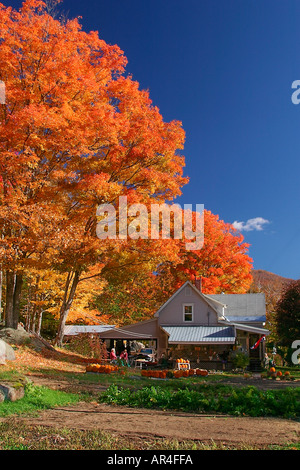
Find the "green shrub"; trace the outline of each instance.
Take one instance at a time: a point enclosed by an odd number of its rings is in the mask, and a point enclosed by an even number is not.
[[[235,368],[240,368],[244,370],[249,364],[249,356],[246,354],[239,352],[232,354],[231,359],[233,364]]]
[[[293,418],[300,416],[300,389],[293,389],[262,391],[254,387],[235,388],[226,386],[211,386],[205,385],[197,390],[191,390],[187,388],[174,390],[158,387],[145,387],[136,391],[128,389],[120,388],[115,385],[109,387],[100,397],[100,402],[113,403],[119,405],[125,405],[133,407],[156,408],[180,410],[190,412],[205,412],[224,413],[234,415],[263,416],[279,416]]]

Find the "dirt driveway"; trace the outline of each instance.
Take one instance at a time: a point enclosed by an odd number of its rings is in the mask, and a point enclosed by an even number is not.
[[[112,433],[112,434],[134,439],[154,439],[161,438],[182,440],[194,440],[203,442],[213,442],[233,445],[242,444],[262,446],[273,444],[295,443],[300,441],[300,424],[291,420],[279,419],[251,418],[203,415],[155,410],[136,409],[93,403],[80,403],[75,406],[58,408],[42,412],[38,418],[24,420],[26,424],[86,430],[98,429]]]
[[[131,439],[156,439],[161,438],[182,440],[193,440],[205,443],[213,442],[234,445],[249,445],[262,447],[273,444],[300,443],[300,423],[288,419],[236,417],[195,414],[157,410],[149,410],[99,404],[95,402],[89,403],[80,403],[75,406],[58,408],[42,412],[37,418],[25,420],[27,424],[57,427],[64,427],[84,430],[99,429],[120,436],[125,436]],[[69,384],[57,383],[52,382],[52,388],[66,389]],[[47,385],[41,377],[34,379],[35,383]],[[96,393],[100,391],[99,385],[94,388]]]

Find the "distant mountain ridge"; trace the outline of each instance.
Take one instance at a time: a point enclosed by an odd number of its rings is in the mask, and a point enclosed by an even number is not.
[[[253,282],[254,286],[261,289],[273,287],[276,290],[281,290],[287,287],[290,283],[295,280],[288,278],[263,270],[259,269],[258,270],[252,269]]]
[[[289,285],[294,280],[263,270],[252,270],[253,281],[249,291],[253,293],[260,292],[265,293],[267,315],[267,319],[270,319],[276,309],[277,302],[279,301],[283,293]]]

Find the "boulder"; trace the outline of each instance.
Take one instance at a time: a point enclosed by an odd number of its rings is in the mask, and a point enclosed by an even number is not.
[[[30,341],[30,336],[28,332],[22,327],[18,325],[18,329],[8,328],[4,328],[0,329],[0,339],[2,339],[7,343],[17,345],[29,345]]]
[[[7,343],[11,345],[21,346],[24,345],[29,347],[39,352],[44,349],[55,350],[49,343],[35,333],[28,332],[19,324],[17,329],[7,328],[0,328],[0,340],[2,339]]]
[[[24,397],[24,386],[20,385],[16,386],[17,385],[12,386],[11,384],[5,384],[1,383],[0,386],[0,395],[4,395],[4,400],[13,401],[19,400],[20,399]],[[0,400],[1,402],[1,397]]]
[[[16,358],[15,353],[12,347],[7,343],[4,340],[0,339],[0,364],[5,364],[6,360],[11,361],[15,360]]]

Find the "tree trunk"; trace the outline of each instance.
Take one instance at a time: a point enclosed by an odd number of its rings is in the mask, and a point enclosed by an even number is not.
[[[13,307],[14,293],[16,277],[14,272],[8,271],[6,273],[6,298],[5,319],[5,327],[8,328],[13,328]]]
[[[20,312],[20,307],[21,293],[23,281],[23,275],[21,274],[16,274],[16,278],[14,294],[13,301],[14,302],[13,309],[13,328],[15,329],[19,328],[18,327]]]
[[[0,323],[2,319],[2,294],[3,280],[3,276],[2,265],[0,268]]]
[[[31,283],[29,283],[28,287],[27,302],[26,311],[26,315],[25,328],[27,332],[29,332],[31,327]]]
[[[41,308],[38,313],[37,322],[37,324],[36,333],[40,336],[42,321],[43,314],[43,310]]]
[[[64,333],[65,324],[73,302],[77,286],[79,281],[80,273],[79,271],[74,271],[76,272],[69,273],[67,278],[63,302],[60,311],[60,318],[57,336],[55,342],[56,345],[60,347],[62,346],[62,344]]]
[[[20,308],[20,301],[23,278],[22,274],[17,274],[11,271],[7,271],[6,276],[6,298],[5,321],[5,327],[10,328],[17,329],[19,320]]]
[[[39,310],[37,306],[38,296],[38,291],[40,276],[37,276],[36,279],[34,291],[34,303],[32,315],[31,326],[31,330],[32,332],[36,332],[36,320],[38,313]]]

